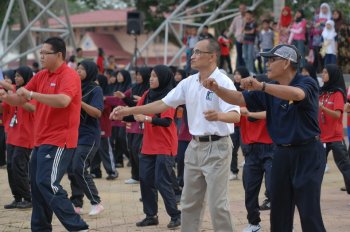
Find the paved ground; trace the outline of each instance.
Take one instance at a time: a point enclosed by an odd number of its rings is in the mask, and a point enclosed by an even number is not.
[[[119,169],[120,175],[118,180],[110,181],[103,179],[96,180],[105,208],[104,212],[96,217],[89,217],[87,214],[90,208],[88,201],[85,205],[83,217],[90,226],[90,231],[117,231],[115,232],[134,231],[168,231],[166,226],[170,218],[166,215],[161,196],[159,199],[160,204],[159,211],[160,225],[156,227],[150,227],[142,229],[136,227],[135,222],[143,218],[142,203],[139,202],[140,192],[138,185],[127,185],[123,182],[130,177],[130,168]],[[338,189],[344,184],[342,178],[334,163],[333,157],[329,157],[330,172],[325,174],[322,191],[322,208],[324,221],[327,231],[336,232],[350,231],[350,206],[348,205],[350,201],[350,197]],[[0,190],[3,192],[0,196],[0,231],[12,231],[21,232],[30,231],[30,222],[31,210],[6,210],[1,206],[12,201],[9,188],[7,182],[7,174],[5,169],[0,169]],[[246,213],[243,200],[244,194],[241,180],[230,181],[230,201],[231,211],[236,229],[236,231],[241,231],[246,225]],[[206,210],[201,231],[213,231],[208,210]],[[262,212],[262,226],[265,231],[269,231],[269,210]],[[66,231],[54,216],[53,225],[54,231]],[[295,232],[301,232],[300,223],[296,212],[295,223]],[[69,184],[66,177],[64,177],[63,186],[69,190]],[[261,195],[261,201],[264,197]]]

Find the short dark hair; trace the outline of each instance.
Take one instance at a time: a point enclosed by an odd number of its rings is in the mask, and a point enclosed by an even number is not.
[[[245,13],[252,15],[253,15],[253,11],[249,10],[248,9]]]
[[[270,24],[270,20],[269,19],[265,19],[261,22],[264,23]]]
[[[207,39],[209,43],[208,42],[208,47],[207,47],[209,51],[217,54],[217,57],[220,57],[220,46],[218,42],[216,40],[212,39]]]
[[[43,42],[51,45],[54,52],[56,53],[61,52],[62,54],[62,58],[65,59],[66,57],[66,47],[65,43],[63,39],[59,37],[50,37]]]
[[[78,47],[76,50],[76,54],[77,53],[83,50],[81,49],[83,48]]]

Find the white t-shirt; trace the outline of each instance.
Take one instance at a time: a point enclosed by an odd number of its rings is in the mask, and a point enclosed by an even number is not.
[[[205,88],[200,82],[198,73],[193,75],[192,75],[182,81],[166,96],[161,100],[168,106],[175,108],[179,105],[186,104],[189,128],[190,134],[195,136],[212,135],[226,136],[234,132],[234,123],[226,123],[218,121],[209,121],[205,119],[203,112],[210,110],[214,110],[220,112],[228,112],[233,111],[240,112],[239,106],[228,104],[221,99],[213,92]],[[228,89],[235,90],[236,89],[232,81],[227,76],[220,72],[217,67],[209,77],[216,80],[219,85]]]

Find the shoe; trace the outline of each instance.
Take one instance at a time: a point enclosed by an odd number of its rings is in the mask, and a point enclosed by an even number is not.
[[[259,225],[254,225],[250,224],[241,232],[262,232],[261,226],[258,224]]]
[[[130,178],[132,179],[125,180],[124,183],[127,184],[138,184],[139,182],[140,181]]]
[[[115,174],[114,174],[110,174],[105,178],[108,180],[114,180],[119,176]]]
[[[116,163],[115,166],[117,168],[123,168],[124,166],[124,164],[122,163]]]
[[[177,227],[181,225],[181,218],[179,217],[180,218],[172,219],[171,220],[167,226],[167,228],[172,229]]]
[[[262,204],[262,205],[259,206],[260,210],[264,211],[265,210],[270,210],[271,208],[271,202],[267,199],[265,199]]]
[[[89,213],[89,216],[94,216],[100,214],[104,209],[104,208],[100,202],[99,204],[93,205],[92,204],[91,209]]]
[[[238,179],[238,174],[235,174],[231,172],[230,173],[229,179],[230,181],[234,180],[238,180],[239,178]]]
[[[343,187],[342,188],[341,186],[340,191],[347,191],[345,186]]]
[[[21,202],[18,202],[17,204],[17,208],[22,209],[27,209],[32,208],[32,202],[25,200]]]
[[[325,171],[323,172],[328,173],[330,168],[329,168],[328,164],[326,164],[325,169]]]
[[[88,229],[82,229],[84,230],[74,231],[69,231],[72,232],[88,232],[90,230]]]
[[[102,178],[102,175],[99,175],[94,173],[90,173],[90,175],[91,175],[93,179],[98,179]]]
[[[158,225],[159,223],[158,216],[153,216],[155,217],[147,217],[141,221],[136,223],[136,226],[139,227],[143,227],[147,226]]]
[[[74,207],[73,205],[75,213],[81,215],[83,214],[83,208],[81,207]]]
[[[4,209],[12,209],[17,208],[18,203],[21,203],[19,202],[18,202],[14,200],[14,201],[9,204],[5,205],[4,204]]]

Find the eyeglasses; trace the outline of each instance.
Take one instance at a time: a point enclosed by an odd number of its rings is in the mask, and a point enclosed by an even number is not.
[[[199,56],[203,54],[212,54],[213,52],[206,51],[202,51],[198,49],[194,49],[196,50],[192,50],[192,55],[199,55]]]
[[[275,61],[282,60],[286,60],[284,58],[278,57],[272,57],[268,58],[267,62],[270,64],[274,63]]]
[[[57,54],[59,52],[54,52],[44,51],[40,51],[39,54],[43,56],[54,54]]]

